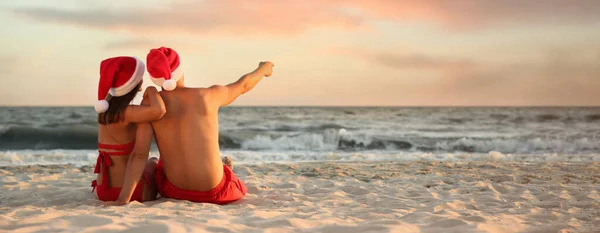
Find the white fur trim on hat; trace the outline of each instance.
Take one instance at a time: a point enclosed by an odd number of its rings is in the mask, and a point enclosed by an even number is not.
[[[111,88],[110,87],[109,92],[111,96],[116,96],[116,97],[125,95],[135,88],[140,82],[143,78],[143,77],[145,70],[145,66],[144,62],[136,57],[133,58],[135,58],[137,63],[136,66],[135,70],[131,77],[126,83],[119,87],[115,88]]]
[[[164,77],[150,77],[153,82],[157,85],[162,87],[163,89],[168,91],[173,90],[176,88],[176,84],[179,79],[183,76],[183,70],[181,64],[171,73],[171,79],[167,80],[166,81]]]
[[[109,104],[106,100],[100,100],[96,102],[94,106],[96,112],[98,113],[102,113],[108,110]]]
[[[169,80],[164,81],[162,86],[164,90],[170,91],[175,89],[177,84],[177,82],[171,79]]]

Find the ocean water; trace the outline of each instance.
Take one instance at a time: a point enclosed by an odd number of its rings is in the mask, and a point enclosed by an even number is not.
[[[230,156],[238,163],[325,161],[437,160],[443,161],[480,160],[546,161],[600,161],[600,108],[414,108],[392,107],[227,107],[220,110],[220,143],[223,155]],[[97,131],[96,115],[92,107],[0,107],[0,166],[8,166],[38,164],[63,164],[90,165],[96,162]],[[159,156],[154,146],[151,155]]]

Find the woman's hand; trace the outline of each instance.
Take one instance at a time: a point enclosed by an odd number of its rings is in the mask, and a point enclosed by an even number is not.
[[[149,93],[150,94],[158,93],[158,90],[153,86],[148,86],[145,90],[143,96],[144,99],[148,97]]]
[[[143,95],[144,95],[140,105],[139,106],[133,105],[127,106],[124,117],[126,122],[131,123],[144,123],[154,121],[160,119],[166,112],[166,108],[160,94],[154,86],[148,86],[145,91]]]

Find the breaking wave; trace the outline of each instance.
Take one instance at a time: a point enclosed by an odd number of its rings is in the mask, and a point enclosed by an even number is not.
[[[507,138],[480,138],[458,137],[431,138],[423,137],[394,137],[363,133],[350,132],[338,125],[330,125],[326,126],[308,127],[301,131],[287,132],[287,134],[265,133],[256,132],[252,133],[232,132],[224,132],[219,135],[220,149],[258,151],[314,151],[318,152],[327,151],[397,151],[448,152],[487,153],[491,151],[498,151],[504,153],[595,153],[600,152],[600,138],[590,137],[566,138],[538,137],[534,136]],[[0,133],[0,150],[42,150],[63,149],[72,150],[81,149],[95,150],[97,146],[97,128],[88,126],[76,126],[57,128],[40,128],[19,126],[9,128]]]

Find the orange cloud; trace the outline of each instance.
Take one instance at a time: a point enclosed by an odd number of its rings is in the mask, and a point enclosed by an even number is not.
[[[398,70],[398,72],[385,72],[391,77],[399,77],[395,83],[387,83],[386,86],[406,86],[412,78],[407,71],[427,72],[436,77],[435,83],[425,88],[418,88],[427,91],[445,104],[456,105],[479,103],[490,105],[526,105],[530,104],[555,105],[600,105],[600,74],[600,64],[599,47],[590,47],[574,45],[547,50],[545,59],[537,61],[529,61],[496,63],[473,59],[466,59],[458,57],[450,58],[418,53],[392,52],[386,51],[367,51],[363,49],[333,49],[334,53],[341,53],[347,56],[353,54],[357,59],[361,59],[373,64]],[[587,52],[583,52],[582,47],[586,47]]]
[[[18,15],[41,21],[46,21],[107,30],[125,31],[135,33],[163,34],[167,33],[202,34],[216,33],[234,35],[249,35],[262,34],[272,35],[293,34],[301,32],[317,27],[355,28],[361,25],[361,19],[334,8],[322,7],[318,4],[313,4],[300,0],[270,1],[264,0],[250,1],[221,0],[217,1],[203,1],[187,3],[174,3],[169,6],[155,9],[145,8],[116,10],[107,8],[86,10],[73,10],[42,8],[20,8],[13,11]]]
[[[390,68],[404,70],[413,70],[429,72],[438,72],[442,71],[447,72],[459,72],[465,70],[469,70],[478,65],[476,62],[470,59],[434,57],[424,53],[406,52],[390,52],[395,49],[390,49],[390,51],[378,51],[366,49],[354,48],[331,48],[325,49],[325,53],[330,54],[348,56],[352,56],[377,64]]]
[[[173,33],[184,34],[209,34],[214,33],[232,35],[287,35],[300,33],[316,28],[331,28],[356,29],[366,25],[369,20],[387,20],[401,22],[422,22],[435,24],[447,29],[478,29],[506,25],[517,26],[547,24],[600,23],[600,1],[586,0],[570,1],[566,0],[522,1],[499,1],[491,0],[469,1],[429,0],[333,0],[315,1],[293,0],[257,0],[249,1],[225,0],[217,1],[197,1],[171,4],[165,7],[155,8],[117,9],[103,8],[71,10],[42,7],[32,8],[19,8],[14,10],[15,14],[44,22],[51,22],[112,31],[124,31],[132,33],[157,34]]]
[[[501,1],[491,0],[469,1],[427,0],[372,0],[368,1],[356,0],[329,0],[329,2],[348,7],[352,7],[361,11],[364,16],[369,18],[402,21],[416,21],[433,23],[449,29],[475,29],[506,25],[520,26],[525,25],[552,24],[561,24],[596,23],[600,22],[600,1],[592,0],[571,1],[567,0],[521,1]]]

